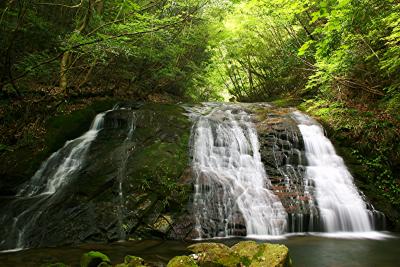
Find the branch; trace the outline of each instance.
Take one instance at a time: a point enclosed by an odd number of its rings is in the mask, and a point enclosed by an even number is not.
[[[42,5],[57,6],[69,8],[78,8],[82,6],[83,2],[83,0],[81,0],[79,4],[73,6],[63,5],[65,4],[51,3],[46,3],[48,2],[40,3],[34,3],[37,5]]]

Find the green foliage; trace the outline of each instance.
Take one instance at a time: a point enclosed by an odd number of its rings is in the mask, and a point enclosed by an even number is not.
[[[250,1],[243,1],[233,6],[233,11],[226,15],[224,19],[219,21],[214,21],[214,28],[218,30],[213,34],[215,41],[211,43],[210,50],[213,54],[211,67],[208,68],[207,79],[212,86],[221,88],[220,91],[226,90],[240,101],[258,101],[298,90],[304,85],[307,71],[302,65],[301,59],[296,56],[299,45],[297,37],[304,37],[304,32],[296,25],[290,25],[287,20],[293,19],[293,14],[282,9],[282,1],[274,1],[252,0]]]
[[[61,84],[62,79],[66,80],[67,91],[77,95],[86,87],[104,88],[114,95],[116,89],[118,94],[131,95],[141,98],[150,94],[164,92],[182,97],[187,96],[194,98],[204,99],[204,94],[196,91],[194,87],[205,82],[200,74],[210,58],[207,48],[210,37],[208,33],[208,23],[211,15],[225,8],[228,2],[199,0],[183,1],[103,1],[86,0],[79,2],[60,0],[53,3],[43,3],[39,1],[10,1],[4,4],[5,8],[2,13],[0,23],[1,30],[0,35],[0,93],[9,94],[14,91],[18,95],[21,87],[27,88],[21,93],[30,93],[36,88],[30,88],[33,82],[36,87]],[[218,98],[218,94],[213,90],[206,96]],[[61,67],[65,68],[60,72]]]

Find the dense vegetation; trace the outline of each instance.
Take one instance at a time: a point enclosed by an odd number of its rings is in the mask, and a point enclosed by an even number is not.
[[[36,0],[9,0],[0,2],[0,92],[1,102],[0,117],[1,129],[0,151],[13,150],[30,144],[41,136],[46,116],[79,108],[85,104],[79,101],[95,97],[128,97],[139,100],[159,99],[160,94],[177,101],[221,100],[233,97],[239,101],[269,101],[282,98],[301,99],[301,108],[319,117],[341,144],[350,147],[349,155],[362,166],[365,186],[374,188],[377,200],[387,199],[392,207],[400,209],[400,149],[398,143],[400,130],[400,0],[198,0],[58,0],[54,1]]]

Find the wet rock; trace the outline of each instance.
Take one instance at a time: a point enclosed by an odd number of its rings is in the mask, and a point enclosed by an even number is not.
[[[97,266],[106,267],[111,266],[111,264],[110,260],[108,256],[100,252],[96,251],[91,251],[82,255],[81,259],[80,264],[81,267],[99,267]]]
[[[105,115],[103,128],[89,147],[85,158],[78,171],[69,177],[62,189],[51,195],[19,201],[5,200],[0,215],[9,214],[3,223],[12,227],[15,214],[25,214],[20,217],[19,225],[26,225],[25,232],[26,247],[57,246],[65,244],[77,244],[85,242],[110,242],[126,238],[166,238],[172,231],[166,222],[159,219],[161,215],[169,215],[171,224],[187,213],[186,206],[191,196],[191,187],[187,173],[189,161],[189,140],[191,124],[183,108],[177,105],[159,104],[147,104],[139,106],[124,104],[122,109],[109,112]],[[0,234],[6,237],[6,242],[0,244],[0,249],[14,248],[17,232],[7,227],[0,229]],[[191,229],[174,234],[176,239],[182,239]],[[131,124],[134,124],[132,135],[128,138]]]
[[[259,138],[261,159],[265,167],[266,172],[270,179],[272,186],[271,188],[280,199],[288,214],[289,222],[288,220],[289,231],[316,231],[318,226],[318,212],[315,208],[314,197],[314,190],[312,184],[304,184],[305,165],[307,164],[304,152],[304,143],[299,129],[296,122],[291,118],[290,113],[294,110],[283,108],[274,108],[276,109],[260,110],[257,112],[259,120],[256,122]],[[266,184],[267,188],[271,185]]]

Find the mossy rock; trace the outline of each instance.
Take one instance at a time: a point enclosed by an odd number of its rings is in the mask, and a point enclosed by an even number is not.
[[[143,267],[147,266],[145,263],[144,259],[141,258],[136,256],[127,255],[124,259],[124,263],[118,264],[114,267]]]
[[[81,259],[80,264],[81,267],[96,267],[100,266],[102,267],[111,266],[110,260],[108,256],[100,252],[96,251],[91,251],[82,255]]]
[[[236,266],[241,263],[241,259],[239,255],[233,251],[227,246],[223,244],[219,243],[197,243],[199,244],[194,244],[188,247],[189,250],[199,255],[198,262],[200,266]]]
[[[288,248],[284,245],[264,243],[262,244],[258,244],[253,241],[244,241],[236,244],[230,248],[223,244],[217,243],[200,243],[189,246],[188,249],[198,255],[197,264],[202,267],[210,267],[214,266],[229,267],[243,266],[254,267],[291,267],[291,262],[288,253]]]
[[[199,266],[192,257],[188,256],[177,256],[172,259],[171,259],[167,265],[167,267],[197,267]]]
[[[259,245],[254,241],[242,241],[244,242],[240,242],[231,247],[231,251],[232,250],[238,254],[243,257],[247,257],[251,259],[258,251],[258,249]]]
[[[290,267],[290,260],[288,256],[288,249],[286,246],[277,244],[270,244],[266,243],[259,245],[258,252],[254,255],[250,265],[250,267]]]

